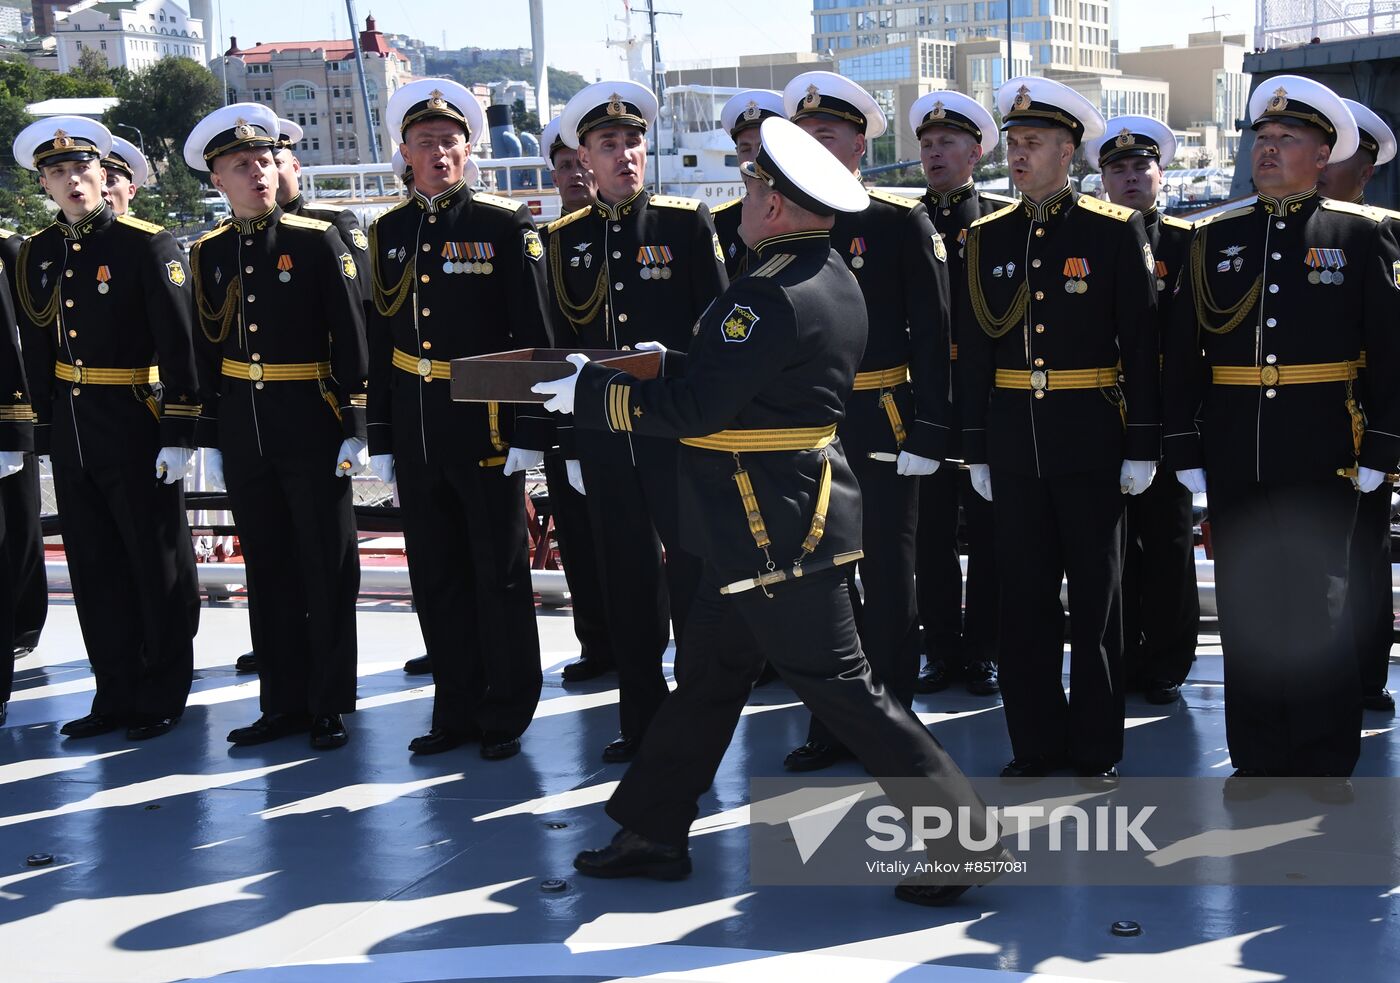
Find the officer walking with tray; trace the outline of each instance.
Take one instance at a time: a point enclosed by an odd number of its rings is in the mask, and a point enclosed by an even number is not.
[[[412,198],[380,216],[370,230],[375,308],[370,323],[370,467],[383,481],[398,481],[411,583],[436,687],[431,728],[408,745],[415,755],[442,753],[477,740],[482,758],[497,760],[515,756],[537,705],[542,683],[524,511],[524,471],[539,465],[555,437],[546,413],[494,403],[455,403],[448,392],[451,359],[531,347],[550,347],[543,246],[523,202],[472,191],[463,180],[472,147],[485,131],[484,113],[470,91],[448,79],[422,79],[401,87],[388,102],[388,121],[415,176]]]
[[[1104,119],[1084,97],[1055,80],[1018,77],[1005,83],[998,96],[1011,174],[1023,200],[972,223],[967,240],[968,293],[959,310],[963,445],[975,490],[994,504],[995,543],[1003,593],[1000,681],[1014,757],[1001,774],[1031,778],[1068,765],[1083,777],[1112,780],[1122,753],[1124,718],[1121,616],[1123,496],[1143,493],[1152,480],[1160,446],[1155,261],[1138,212],[1076,193],[1068,180],[1069,164],[1080,141],[1096,142],[1104,135]],[[1066,699],[1061,678],[1065,616],[1059,592],[1066,577],[1072,601],[1070,697]]]
[[[721,111],[721,125],[734,140],[737,163],[741,165],[756,158],[760,143],[759,127],[763,120],[775,116],[786,117],[781,93],[773,90],[751,89],[737,93],[726,102]],[[732,281],[748,271],[750,258],[747,247],[739,235],[742,195],[717,206],[711,210],[728,277]]]
[[[34,411],[36,452],[51,455],[63,537],[81,630],[97,684],[91,714],[64,725],[60,732],[71,738],[92,737],[124,727],[130,740],[165,735],[180,719],[192,680],[192,640],[198,624],[199,595],[182,485],[192,466],[199,403],[191,335],[192,304],[183,253],[174,238],[157,225],[115,214],[103,198],[105,172],[100,162],[111,150],[111,134],[100,124],[82,117],[60,116],[30,124],[15,138],[15,157],[24,167],[39,171],[41,185],[60,208],[56,221],[23,244],[16,277],[21,338]]]
[[[1227,738],[1235,777],[1325,776],[1337,779],[1317,791],[1331,801],[1350,798],[1349,777],[1360,753],[1362,696],[1354,636],[1346,605],[1350,545],[1360,497],[1379,489],[1400,459],[1400,356],[1394,320],[1400,299],[1400,250],[1381,212],[1319,196],[1316,182],[1327,165],[1350,159],[1359,144],[1357,124],[1340,97],[1317,81],[1282,74],[1263,81],[1248,101],[1255,134],[1250,160],[1258,200],[1198,224],[1166,351],[1166,461],[1186,486],[1209,493],[1225,676]],[[1257,784],[1226,783],[1229,795],[1254,796]],[[1358,391],[1356,365],[1366,353],[1365,393]]]
[[[1161,705],[1175,702],[1193,661],[1200,624],[1200,611],[1195,569],[1192,494],[1177,481],[1161,480],[1127,502],[1123,578],[1123,623],[1126,690],[1142,690],[1148,702]],[[1109,201],[1139,211],[1154,255],[1160,336],[1165,339],[1171,307],[1190,245],[1192,224],[1157,212],[1157,196],[1162,184],[1162,161],[1173,161],[1177,143],[1169,127],[1150,117],[1124,116],[1108,121],[1103,138],[1085,147],[1088,164],[1101,172]]]
[[[283,213],[276,201],[279,120],[266,106],[242,102],[206,115],[186,139],[184,157],[191,169],[210,171],[212,183],[229,199],[232,218],[194,244],[191,257],[201,334],[196,346],[203,394],[199,441],[206,449],[205,472],[214,487],[226,486],[248,568],[251,633],[261,675],[260,718],[228,734],[234,745],[253,745],[309,730],[311,747],[332,750],[349,740],[342,716],[356,709],[356,606],[360,575],[350,476],[363,470],[367,460],[364,424],[367,363],[358,264],[330,223]]]
[[[570,356],[581,372],[534,389],[553,396],[546,408],[576,414],[579,427],[680,441],[680,491],[690,517],[686,542],[705,559],[705,576],[688,624],[687,677],[663,704],[637,757],[606,807],[622,828],[607,847],[578,854],[574,864],[585,876],[677,879],[689,875],[688,832],[732,735],[762,660],[766,659],[874,775],[922,779],[888,787],[894,802],[969,809],[976,837],[982,835],[983,804],[955,764],[923,725],[875,679],[862,653],[844,573],[861,552],[860,492],[837,432],[865,344],[865,300],[829,237],[833,214],[860,211],[870,200],[856,179],[796,126],[777,117],[761,124],[762,147],[755,161],[746,164],[742,233],[758,264],[701,317],[689,355],[664,352],[664,377],[647,381]],[[900,884],[898,898],[923,905],[947,905],[968,889],[966,883]],[[1008,859],[996,842],[980,859]]]
[[[646,132],[658,112],[654,94],[642,85],[621,80],[594,83],[571,98],[560,118],[560,135],[595,175],[599,195],[592,207],[561,218],[548,228],[548,261],[554,305],[555,333],[562,346],[624,350],[652,338],[675,352],[688,349],[693,325],[727,285],[720,245],[705,205],[693,199],[653,195],[646,190]],[[600,578],[607,596],[607,615],[619,677],[620,736],[603,750],[605,762],[630,761],[668,690],[662,666],[672,622],[675,631],[677,678],[684,672],[686,615],[700,578],[700,561],[681,544],[682,515],[677,502],[675,444],[640,434],[579,431],[566,423],[559,428],[560,449],[568,459],[578,459],[601,562]]]
[[[999,588],[996,575],[990,504],[972,491],[967,470],[948,466],[920,480],[916,570],[917,599],[927,665],[916,683],[916,692],[940,692],[957,679],[975,696],[999,693],[997,678]],[[929,187],[922,200],[947,252],[950,289],[955,295],[966,291],[965,244],[968,228],[976,219],[1013,203],[1011,198],[976,190],[972,176],[976,163],[996,148],[1000,137],[993,117],[977,101],[953,91],[933,91],[922,96],[910,107],[909,122],[920,145],[921,162]],[[958,542],[960,507],[967,520],[966,609]],[[957,338],[949,347],[956,419]],[[960,457],[959,433],[950,430],[949,457]]]
[[[870,332],[840,430],[863,498],[865,557],[858,563],[862,587],[856,609],[862,645],[875,675],[905,707],[910,705],[919,668],[919,643],[914,579],[919,477],[933,474],[948,451],[951,416],[949,392],[949,323],[951,303],[945,245],[935,232],[923,204],[916,199],[871,190],[866,210],[837,213],[830,240],[856,277],[865,301]],[[876,100],[857,83],[831,72],[807,72],[796,77],[784,88],[784,111],[856,176],[867,145],[885,131],[886,120]],[[813,719],[806,742],[788,754],[783,765],[794,772],[825,768],[847,754],[818,714]]]

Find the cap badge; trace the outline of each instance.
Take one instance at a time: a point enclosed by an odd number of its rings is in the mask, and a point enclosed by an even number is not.
[[[1013,110],[1021,111],[1029,108],[1032,102],[1031,94],[1029,88],[1023,84],[1019,88],[1015,99],[1012,106]]]
[[[1128,128],[1123,128],[1115,140],[1115,146],[1119,148],[1131,147],[1135,145],[1135,138]]]
[[[946,118],[946,109],[942,101],[935,101],[930,114],[930,118],[940,120]]]
[[[1281,85],[1274,93],[1267,105],[1267,110],[1271,112],[1281,112],[1288,106],[1287,90]]]
[[[67,134],[66,130],[58,129],[54,132],[53,145],[54,149],[68,149],[75,146],[75,140]]]
[[[254,135],[254,127],[244,119],[240,117],[237,121],[233,129],[235,138],[242,140],[251,139]]]
[[[441,90],[435,88],[430,93],[427,102],[427,108],[435,110],[442,110],[447,108],[447,102]]]
[[[815,84],[810,84],[806,90],[806,95],[802,101],[802,106],[807,109],[814,109],[820,105],[821,99],[818,88]]]
[[[619,94],[615,92],[611,94],[607,104],[606,111],[609,116],[622,116],[625,112],[622,100]]]
[[[754,100],[750,100],[746,108],[743,113],[743,117],[747,120],[753,120],[759,118],[761,113],[761,109]]]

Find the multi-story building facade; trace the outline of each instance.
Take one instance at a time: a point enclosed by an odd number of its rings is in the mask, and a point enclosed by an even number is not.
[[[201,62],[205,56],[204,24],[201,19],[189,16],[185,9],[173,0],[86,0],[53,12],[53,34],[60,73],[75,67],[85,50],[96,50],[105,58],[109,67],[124,67],[132,71],[148,68],[164,57],[187,57]]]
[[[1166,120],[1174,129],[1202,133],[1203,149],[1216,162],[1235,159],[1240,140],[1238,122],[1245,117],[1251,77],[1244,72],[1245,35],[1223,35],[1219,32],[1202,32],[1189,35],[1186,47],[1167,45],[1145,47],[1141,51],[1120,54],[1120,66],[1125,72],[1163,79],[1171,85],[1170,117]]]

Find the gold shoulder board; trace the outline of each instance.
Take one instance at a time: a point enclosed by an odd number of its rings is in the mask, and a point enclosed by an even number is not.
[[[471,201],[498,207],[512,212],[522,207],[525,203],[509,198],[490,194],[473,192]]]
[[[693,211],[697,210],[701,202],[697,199],[687,197],[664,195],[657,195],[649,198],[648,203],[651,207],[672,208]]]
[[[873,199],[904,208],[911,209],[921,203],[920,198],[885,191],[878,189],[868,189],[869,196]]]
[[[153,223],[144,221],[127,215],[117,217],[117,221],[122,224],[152,235],[165,231],[164,227]]]
[[[1133,215],[1137,213],[1135,209],[1101,200],[1085,193],[1078,198],[1077,205],[1091,212],[1109,217],[1122,222],[1128,222]]]
[[[1383,222],[1386,216],[1378,208],[1330,199],[1323,199],[1320,206],[1327,210],[1364,217],[1374,222]]]
[[[332,228],[332,223],[297,215],[293,215],[284,213],[281,218],[281,224],[291,227],[322,232]]]
[[[566,226],[587,216],[591,210],[591,206],[584,206],[550,223],[546,228],[547,232],[552,233]]]
[[[740,204],[744,198],[741,196],[729,200],[710,209],[712,214],[716,214]]]
[[[976,228],[1016,212],[1020,206],[1016,201],[994,212],[990,213],[975,220],[971,224],[968,228]]]
[[[1194,228],[1193,224],[1177,217],[1163,214],[1159,217],[1162,224],[1169,227],[1181,229],[1190,230]]]

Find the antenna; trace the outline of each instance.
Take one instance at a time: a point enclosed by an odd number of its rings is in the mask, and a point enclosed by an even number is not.
[[[1230,13],[1218,14],[1215,13],[1215,7],[1213,4],[1211,8],[1212,14],[1202,18],[1204,20],[1210,20],[1212,23],[1212,29],[1213,31],[1218,29],[1217,21],[1223,19],[1231,19]]]

